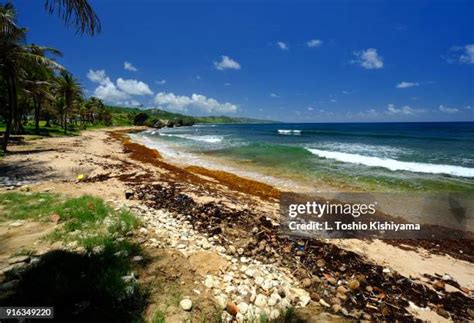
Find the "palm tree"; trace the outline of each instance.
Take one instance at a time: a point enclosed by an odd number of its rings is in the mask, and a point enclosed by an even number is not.
[[[72,110],[75,101],[82,97],[82,89],[77,79],[74,78],[71,73],[64,70],[62,70],[60,76],[57,81],[58,85],[58,93],[61,99],[63,99],[63,105],[62,109],[63,113],[63,118],[64,134],[67,134],[68,112]]]
[[[4,5],[0,5],[0,72],[5,82],[6,86],[8,107],[5,120],[6,126],[2,148],[6,152],[10,136],[12,129],[13,121],[18,121],[20,116],[18,114],[18,84],[20,79],[27,74],[26,68],[29,66],[45,66],[54,69],[63,70],[62,66],[47,57],[38,54],[29,46],[25,45],[26,29],[18,27],[16,23],[16,13],[11,3],[8,3]]]
[[[100,21],[93,9],[89,4],[87,0],[45,0],[45,9],[51,14],[57,13],[60,18],[65,22],[66,26],[71,26],[75,28],[79,34],[84,34],[84,33],[92,35],[100,33],[101,29]]]
[[[28,94],[32,101],[34,109],[35,132],[39,135],[40,132],[39,127],[39,119],[42,106],[45,101],[53,101],[52,88],[54,77],[54,70],[47,66],[39,65],[41,66],[36,65],[29,67],[27,79],[23,81],[24,91]],[[63,55],[58,50],[36,45],[30,45],[30,51],[36,55],[45,57],[47,52],[58,56]]]

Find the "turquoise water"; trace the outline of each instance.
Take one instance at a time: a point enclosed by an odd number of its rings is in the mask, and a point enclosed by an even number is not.
[[[192,127],[168,128],[140,134],[150,142],[164,143],[171,149],[188,153],[198,158],[204,156],[225,164],[236,165],[244,169],[283,179],[290,179],[315,188],[323,186],[341,189],[372,191],[464,191],[474,192],[474,123],[346,123],[344,124],[272,124],[250,125],[197,125]]]

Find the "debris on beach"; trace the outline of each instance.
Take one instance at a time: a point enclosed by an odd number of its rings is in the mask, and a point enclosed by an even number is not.
[[[433,278],[431,283],[404,276],[391,269],[374,264],[355,253],[320,240],[296,240],[281,234],[277,223],[248,209],[233,210],[218,202],[198,203],[173,184],[141,184],[135,186],[134,197],[144,202],[147,206],[179,221],[187,222],[187,232],[198,232],[207,236],[208,245],[202,241],[196,244],[196,248],[219,250],[232,262],[224,277],[207,277],[203,283],[216,293],[216,297],[229,314],[234,316],[242,312],[254,314],[261,308],[270,315],[273,308],[280,310],[283,305],[305,307],[311,302],[316,302],[333,313],[355,319],[374,320],[417,320],[410,304],[432,311],[437,315],[457,321],[472,320],[472,309],[474,305],[473,291],[460,286],[447,275]],[[457,291],[448,291],[444,286],[449,283]],[[157,221],[163,217],[150,215],[150,220]]]

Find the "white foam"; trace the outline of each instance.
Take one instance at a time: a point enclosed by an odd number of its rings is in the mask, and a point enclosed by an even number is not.
[[[319,150],[320,149],[305,148],[309,151],[317,156],[337,160],[342,162],[363,165],[373,167],[380,167],[395,171],[401,170],[420,173],[443,174],[464,177],[474,177],[474,168],[468,168],[459,166],[411,162],[400,161],[392,159],[367,156],[339,152]]]
[[[282,129],[278,129],[278,133],[280,134],[289,135],[297,135],[301,134],[301,130],[296,130]]]
[[[191,140],[200,141],[210,143],[218,143],[222,142],[224,138],[220,136],[213,136],[209,135],[197,136],[181,134],[172,134],[160,133],[160,136],[176,137],[184,139]]]

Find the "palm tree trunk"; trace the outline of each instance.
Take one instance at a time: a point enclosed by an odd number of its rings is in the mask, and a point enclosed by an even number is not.
[[[2,150],[6,153],[12,129],[12,124],[16,109],[17,102],[16,91],[16,82],[14,76],[9,73],[7,82],[8,92],[8,109],[6,121],[6,128],[4,133],[4,137],[2,145]]]
[[[65,107],[64,110],[64,133],[66,136],[67,132],[67,107]]]
[[[35,117],[34,115],[35,121],[35,131],[38,136],[40,133],[39,124],[40,112],[41,106],[41,102],[39,99],[35,104]]]

